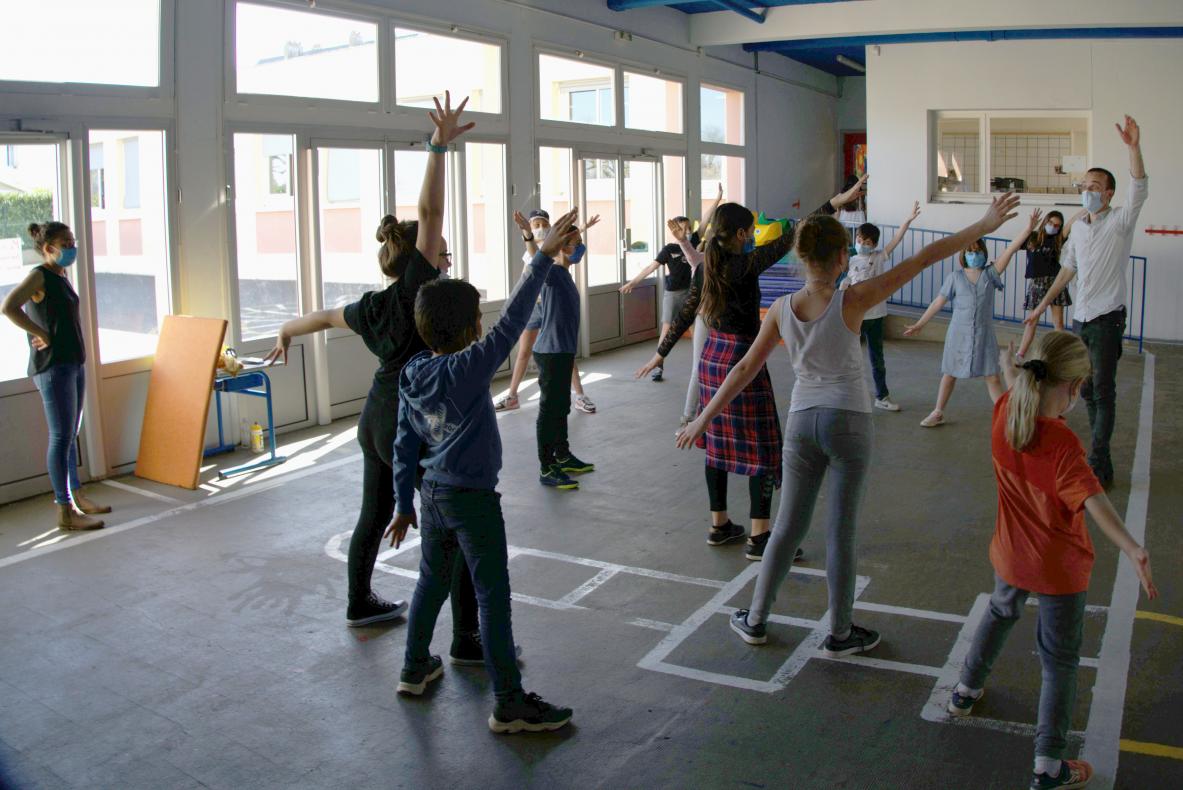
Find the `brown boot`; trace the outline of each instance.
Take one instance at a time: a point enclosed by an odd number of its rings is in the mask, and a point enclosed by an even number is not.
[[[79,489],[72,492],[72,496],[74,504],[82,513],[90,515],[111,513],[112,509],[111,506],[99,505],[90,500]]]
[[[78,511],[70,504],[58,504],[58,528],[64,531],[73,531],[96,530],[104,527],[104,522],[99,519],[93,518]]]

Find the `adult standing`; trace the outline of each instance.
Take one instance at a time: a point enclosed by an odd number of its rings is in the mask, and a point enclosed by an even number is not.
[[[1072,279],[1078,277],[1074,322],[1075,329],[1088,348],[1092,370],[1081,391],[1086,402],[1092,436],[1089,464],[1105,488],[1111,487],[1114,475],[1109,446],[1115,421],[1117,363],[1120,358],[1127,317],[1127,288],[1126,275],[1134,231],[1141,208],[1148,196],[1148,182],[1140,146],[1140,130],[1135,120],[1126,114],[1123,125],[1116,124],[1117,131],[1128,149],[1131,180],[1125,207],[1111,207],[1116,188],[1116,179],[1110,171],[1099,167],[1088,170],[1083,181],[1082,204],[1089,214],[1076,224],[1065,245],[1060,271],[1047,294],[1026,318],[1025,323],[1033,326]]]

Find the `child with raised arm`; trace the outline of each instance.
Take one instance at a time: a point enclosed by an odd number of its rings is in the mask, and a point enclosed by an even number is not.
[[[866,651],[879,644],[879,633],[852,623],[856,574],[855,541],[858,511],[872,452],[872,408],[863,366],[858,332],[866,312],[930,266],[1007,221],[1019,199],[1008,193],[997,197],[979,222],[949,237],[934,242],[884,274],[842,290],[835,287],[838,275],[847,267],[849,236],[843,226],[831,216],[810,216],[796,228],[796,252],[806,271],[806,284],[799,292],[779,298],[770,308],[755,340],[733,367],[698,417],[677,436],[678,447],[689,448],[736,396],[765,370],[765,361],[782,338],[796,374],[783,450],[782,496],[771,538],[767,543],[750,608],[737,610],[730,625],[748,645],[767,642],[767,618],[777,593],[810,526],[813,511],[827,472],[833,473],[827,488],[826,547],[831,632],[822,649],[833,658]]]
[[[994,294],[1004,288],[1002,277],[1014,256],[1041,219],[1042,212],[1037,209],[1032,212],[1025,231],[1018,234],[994,265],[989,265],[985,241],[979,238],[960,252],[960,270],[953,271],[945,279],[939,293],[919,320],[904,330],[904,336],[915,336],[948,302],[953,304],[953,312],[947,331],[942,360],[942,372],[935,409],[919,424],[927,429],[945,424],[944,413],[958,379],[984,378],[991,399],[996,401],[1003,391],[997,361],[998,342],[993,328]]]
[[[415,304],[415,325],[429,349],[409,360],[401,375],[397,435],[394,443],[396,516],[385,533],[397,548],[411,525],[421,528],[420,572],[411,607],[405,661],[397,691],[420,696],[443,672],[442,660],[428,652],[438,613],[449,592],[457,554],[465,556],[478,597],[485,665],[493,682],[496,705],[488,723],[493,732],[557,730],[571,720],[572,709],[552,706],[536,695],[523,692],[512,632],[506,532],[496,485],[502,464],[502,447],[493,405],[488,397],[489,384],[523,330],[553,264],[553,258],[568,240],[577,213],[574,209],[559,219],[512,293],[500,320],[482,340],[479,292],[465,281],[446,280],[427,284],[420,291]],[[424,472],[421,493],[422,525],[418,521],[413,500],[417,464],[421,456]]]
[[[1084,517],[1087,511],[1101,530],[1129,559],[1149,599],[1157,597],[1148,554],[1127,531],[1088,464],[1083,446],[1062,417],[1080,400],[1082,385],[1091,371],[1088,349],[1080,339],[1066,332],[1052,331],[1037,341],[1027,361],[1015,367],[1013,344],[999,356],[1008,387],[994,405],[991,444],[998,494],[998,514],[989,553],[995,576],[994,590],[947,708],[953,716],[968,716],[983,693],[985,682],[1031,592],[1038,594],[1037,643],[1042,672],[1031,789],[1084,787],[1093,775],[1088,762],[1063,759],[1074,702],[1086,600],[1095,555]]]
[[[1031,310],[1038,306],[1049,291],[1060,271],[1060,256],[1073,224],[1085,213],[1083,209],[1066,222],[1062,213],[1055,210],[1047,212],[1043,226],[1029,236],[1025,244],[1027,259],[1025,278],[1028,282],[1024,300],[1024,310]],[[1068,290],[1064,289],[1050,302],[1054,329],[1061,330],[1065,328],[1065,308],[1073,304]],[[1025,324],[1023,337],[1016,357],[1022,361],[1035,338],[1036,329],[1035,324]]]
[[[883,274],[885,262],[889,261],[894,250],[904,238],[910,225],[920,215],[919,204],[915,202],[912,212],[896,232],[891,241],[881,250],[877,248],[880,237],[880,229],[872,223],[864,223],[856,230],[856,249],[858,254],[850,258],[848,274],[840,283],[843,289]],[[884,326],[887,313],[886,301],[872,307],[865,316],[860,331],[861,339],[866,342],[875,386],[874,407],[891,412],[897,412],[901,409],[891,398],[886,381],[886,369],[883,350]]]

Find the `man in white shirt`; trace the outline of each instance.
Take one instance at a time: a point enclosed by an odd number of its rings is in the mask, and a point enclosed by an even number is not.
[[[1025,319],[1028,324],[1036,323],[1050,304],[1074,277],[1079,277],[1074,310],[1075,329],[1089,349],[1093,372],[1080,391],[1087,404],[1092,437],[1089,462],[1101,483],[1108,489],[1114,478],[1109,448],[1115,420],[1116,370],[1121,354],[1126,321],[1127,282],[1126,278],[1134,231],[1141,208],[1148,195],[1148,183],[1140,147],[1140,130],[1134,119],[1127,115],[1124,126],[1117,124],[1117,131],[1128,148],[1131,178],[1126,206],[1111,208],[1116,186],[1114,175],[1103,168],[1089,169],[1083,182],[1082,202],[1089,215],[1076,223],[1063,249],[1060,273],[1042,301]]]

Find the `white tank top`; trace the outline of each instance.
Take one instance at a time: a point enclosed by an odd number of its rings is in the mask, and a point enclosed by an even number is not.
[[[789,409],[790,413],[817,407],[825,407],[867,413],[871,413],[871,401],[865,375],[859,334],[851,331],[843,320],[843,302],[845,291],[836,290],[830,303],[822,314],[812,321],[801,321],[790,307],[791,296],[783,297],[781,305],[780,328],[796,377]]]

